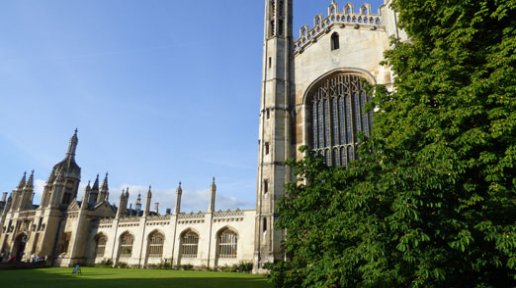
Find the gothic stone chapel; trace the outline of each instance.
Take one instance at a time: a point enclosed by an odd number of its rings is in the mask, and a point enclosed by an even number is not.
[[[275,228],[275,203],[284,193],[284,186],[291,178],[291,172],[285,164],[287,159],[300,159],[304,156],[297,150],[301,146],[306,145],[324,156],[329,165],[345,165],[354,159],[358,132],[369,133],[372,128],[372,112],[366,112],[365,104],[374,95],[368,95],[367,85],[383,84],[392,89],[393,75],[389,68],[379,64],[383,59],[383,52],[388,49],[390,36],[406,39],[405,33],[397,27],[396,15],[390,8],[390,0],[386,0],[375,14],[368,3],[357,7],[350,3],[340,6],[334,1],[329,4],[326,15],[315,15],[313,26],[301,26],[297,39],[293,34],[293,0],[265,0],[265,12],[262,87],[260,109],[258,169],[255,210],[216,211],[215,198],[217,187],[213,178],[209,204],[205,212],[187,213],[181,211],[182,187],[177,187],[175,209],[162,215],[150,207],[152,192],[151,187],[145,195],[135,195],[134,205],[129,203],[131,196],[127,188],[120,192],[117,206],[111,201],[107,174],[102,180],[97,176],[93,184],[88,183],[84,191],[79,191],[81,169],[74,159],[79,138],[76,131],[71,138],[65,158],[54,166],[48,178],[39,204],[33,204],[34,173],[23,176],[18,185],[10,194],[4,193],[0,202],[0,250],[24,261],[30,260],[31,255],[46,257],[48,263],[57,266],[70,266],[77,263],[89,265],[109,260],[115,265],[123,263],[132,266],[144,267],[167,262],[175,266],[185,264],[212,268],[243,263],[253,263],[255,272],[262,272],[265,264],[284,257],[280,244],[286,233]]]

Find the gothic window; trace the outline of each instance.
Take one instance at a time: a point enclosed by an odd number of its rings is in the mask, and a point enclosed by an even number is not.
[[[105,253],[106,244],[107,242],[107,238],[105,235],[101,234],[98,234],[96,238],[96,257],[103,257]]]
[[[120,236],[120,244],[119,251],[120,257],[131,257],[132,253],[134,239],[133,235],[128,232],[126,232]]]
[[[237,254],[237,249],[238,235],[234,232],[227,228],[218,233],[218,245],[217,254],[219,258],[236,258]]]
[[[162,257],[163,251],[164,239],[165,239],[164,235],[156,231],[150,234],[148,240],[148,254],[147,252],[148,257],[158,257],[158,258]]]
[[[334,32],[331,36],[331,51],[336,50],[340,48],[339,45],[339,36],[337,32]]]
[[[180,254],[182,258],[196,258],[198,253],[198,248],[199,238],[198,234],[190,230],[184,232],[181,237],[181,243]]]
[[[361,132],[368,136],[370,135],[372,123],[372,112],[366,111],[365,106],[371,97],[367,94],[367,83],[365,79],[355,74],[345,73],[337,73],[329,76],[318,82],[309,92],[306,103],[310,129],[308,130],[312,149],[323,157],[328,165],[347,166],[349,162],[355,158],[356,147],[358,144],[358,134]]]

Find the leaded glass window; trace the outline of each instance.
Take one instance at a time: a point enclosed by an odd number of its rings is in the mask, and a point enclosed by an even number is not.
[[[120,244],[119,251],[120,257],[131,257],[132,253],[134,239],[133,235],[127,232],[123,234],[122,234],[120,238]]]
[[[186,258],[197,258],[198,250],[199,237],[198,234],[190,230],[182,234],[181,239],[181,257]]]
[[[107,238],[105,235],[101,234],[98,234],[96,238],[96,256],[99,257],[103,257],[105,253],[106,244],[107,242]]]
[[[364,133],[368,137],[370,134],[372,123],[372,111],[366,111],[366,104],[370,99],[370,95],[367,94],[367,81],[363,78],[355,74],[347,73],[336,73],[325,78],[318,82],[309,92],[306,104],[309,121],[310,142],[311,148],[323,157],[328,165],[346,166],[351,160],[355,159],[356,146],[358,145],[358,136],[360,132]]]
[[[219,233],[218,240],[218,250],[217,250],[219,258],[236,258],[237,254],[237,249],[238,235],[234,232],[228,229],[225,229]]]
[[[148,257],[162,257],[163,251],[164,239],[165,239],[164,235],[158,232],[154,232],[149,235],[148,253]]]

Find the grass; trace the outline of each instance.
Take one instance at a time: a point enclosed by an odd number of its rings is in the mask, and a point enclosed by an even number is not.
[[[2,283],[2,287],[17,288],[48,287],[63,287],[84,288],[93,287],[97,288],[106,287],[140,288],[144,287],[191,288],[268,288],[272,287],[265,277],[255,275],[240,273],[212,272],[186,271],[160,270],[126,269],[82,267],[82,275],[78,276],[72,275],[72,268],[49,268],[26,270],[0,270],[0,279]]]

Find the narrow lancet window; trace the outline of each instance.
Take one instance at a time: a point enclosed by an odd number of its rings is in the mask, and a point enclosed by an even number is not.
[[[334,32],[331,37],[331,51],[339,49],[340,45],[339,44],[339,36],[337,32]]]

